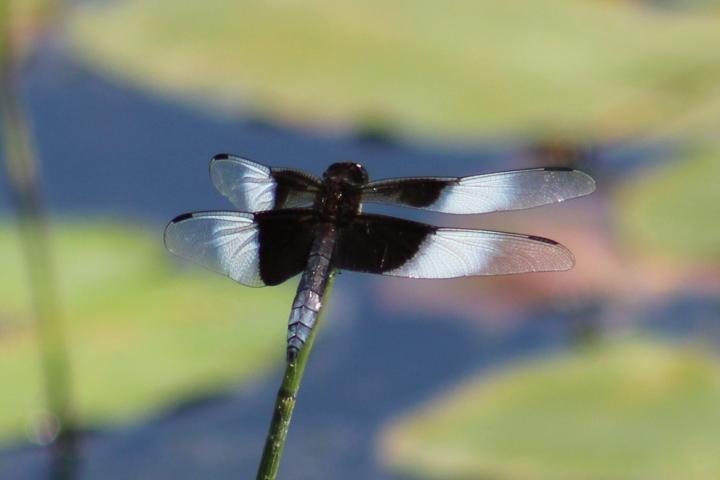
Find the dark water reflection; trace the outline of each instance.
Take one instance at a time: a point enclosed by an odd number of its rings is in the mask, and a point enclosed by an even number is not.
[[[111,83],[87,72],[66,58],[48,54],[39,58],[26,77],[27,97],[35,121],[49,205],[52,212],[111,219],[119,216],[142,220],[158,232],[158,242],[166,220],[183,211],[229,207],[208,182],[207,163],[210,156],[221,151],[240,153],[260,161],[318,172],[337,159],[351,159],[365,163],[373,177],[404,175],[458,175],[522,166],[527,150],[522,142],[506,141],[460,147],[369,141],[343,134],[323,135],[276,127],[262,122],[212,117]],[[452,319],[391,314],[371,302],[362,301],[362,308],[344,308],[372,295],[369,276],[344,275],[338,280],[330,323],[316,347],[298,405],[281,472],[282,478],[299,480],[312,478],[391,479],[377,460],[374,441],[384,422],[466,377],[512,359],[567,346],[572,327],[565,317],[537,311],[523,328],[500,335]],[[238,479],[253,478],[280,375],[260,384],[204,401],[138,424],[85,436],[81,479]],[[45,479],[51,462],[44,449],[21,446],[0,453],[0,479]],[[667,149],[658,145],[622,145],[597,148],[594,166],[600,172],[623,172],[645,161],[657,161]],[[406,217],[423,215],[404,211]]]

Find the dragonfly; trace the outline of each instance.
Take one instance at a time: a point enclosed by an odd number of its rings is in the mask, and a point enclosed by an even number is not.
[[[351,162],[332,163],[319,178],[300,170],[270,167],[236,155],[218,154],[210,160],[210,174],[213,185],[240,211],[211,211],[187,213],[177,216],[165,227],[164,238],[166,248],[175,255],[197,263],[250,287],[274,286],[302,273],[288,320],[287,359],[292,363],[308,340],[317,321],[331,275],[343,270],[411,278],[433,279],[570,270],[575,262],[572,253],[557,241],[537,236],[476,229],[446,228],[395,217],[362,212],[364,204],[375,203],[416,208],[452,214],[475,214],[523,209],[559,202],[593,193],[596,182],[586,173],[567,167],[533,168],[462,177],[407,177],[370,181],[364,165]]]

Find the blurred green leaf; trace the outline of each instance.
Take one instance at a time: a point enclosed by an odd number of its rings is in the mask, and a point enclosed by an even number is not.
[[[163,249],[160,232],[151,234],[128,225],[63,223],[55,225],[52,237],[73,372],[74,387],[81,423],[92,426],[125,421],[228,386],[258,379],[284,358],[286,319],[292,298],[292,286],[252,290],[196,266],[178,267]],[[0,229],[0,263],[4,267],[0,280],[0,382],[5,393],[0,398],[0,440],[6,441],[28,431],[33,418],[44,406],[36,347],[32,334],[31,306],[17,233],[6,226]]]
[[[677,162],[635,179],[622,188],[616,202],[616,217],[624,240],[622,244],[645,254],[671,255],[680,260],[704,263],[720,260],[720,152],[718,148],[705,148],[686,154],[687,159]]]
[[[564,0],[460,1],[450,3],[433,1],[261,1],[127,0],[120,2],[87,3],[73,19],[71,33],[75,47],[89,61],[117,75],[164,93],[192,94],[228,108],[252,108],[289,120],[358,122],[366,118],[378,118],[403,130],[431,135],[523,134],[545,130],[584,134],[615,135],[650,134],[720,98],[720,49],[707,47],[720,44],[720,16],[709,12],[654,10],[641,2],[607,2]]]
[[[384,435],[384,456],[392,466],[417,478],[452,480],[482,478],[512,480],[639,479],[672,480],[680,478],[711,480],[720,477],[720,458],[717,454],[720,431],[720,362],[712,355],[697,349],[647,341],[628,340],[550,359],[528,361],[466,385],[392,425]]]

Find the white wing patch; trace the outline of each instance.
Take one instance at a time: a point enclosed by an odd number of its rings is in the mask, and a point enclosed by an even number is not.
[[[574,264],[573,255],[567,248],[550,240],[522,235],[479,230],[441,228],[424,240],[415,256],[401,266],[382,274],[402,277],[436,279],[483,275],[497,275],[517,273],[549,271],[562,271],[571,269]]]
[[[269,210],[274,207],[276,185],[269,168],[265,166],[240,157],[228,155],[214,157],[210,165],[210,172],[212,181],[217,190],[225,196],[241,211],[254,212]]]
[[[259,267],[259,251],[258,230],[252,214],[233,212],[207,212],[180,216],[166,227],[164,237],[166,247],[173,254],[200,264],[210,269],[223,274],[242,284],[256,287],[265,285],[260,278]]]
[[[577,170],[541,169],[520,170],[459,178],[457,182],[444,188],[437,201],[427,208],[435,211],[458,214],[473,214],[522,209],[559,202],[589,194],[595,190],[595,181],[588,175]]]

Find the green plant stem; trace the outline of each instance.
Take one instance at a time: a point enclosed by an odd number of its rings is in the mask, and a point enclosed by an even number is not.
[[[288,362],[286,368],[280,388],[277,394],[271,423],[257,475],[257,480],[272,480],[276,479],[292,416],[308,358],[313,346],[316,335],[323,317],[322,312],[311,334],[304,346],[300,351],[294,362]],[[334,277],[330,278],[323,300],[323,305],[326,306],[326,302],[330,295],[334,281]]]
[[[29,125],[25,118],[20,99],[18,49],[13,47],[13,40],[10,30],[8,2],[0,0],[0,99],[0,119],[5,161],[8,173],[9,183],[17,214],[22,245],[28,269],[36,322],[35,330],[39,348],[43,380],[49,415],[44,421],[50,441],[56,435],[56,454],[52,477],[59,480],[72,478],[77,458],[76,425],[70,389],[70,371],[65,336],[59,312],[58,299],[49,238],[49,232],[41,192],[37,161]]]

